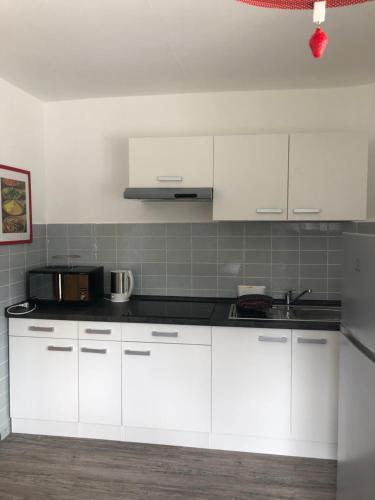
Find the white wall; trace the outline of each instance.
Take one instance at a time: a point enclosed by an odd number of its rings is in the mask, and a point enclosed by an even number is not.
[[[31,170],[33,217],[33,223],[45,223],[46,210],[45,201],[45,181],[43,135],[43,107],[40,101],[8,83],[0,79],[0,164]]]
[[[210,205],[201,204],[174,204],[172,210],[169,204],[147,203],[122,199],[122,193],[127,183],[128,169],[127,161],[128,145],[127,138],[133,136],[221,134],[291,131],[315,131],[360,130],[368,131],[371,143],[370,160],[375,173],[375,85],[335,89],[220,93],[95,99],[45,103],[45,127],[47,182],[47,217],[49,223],[98,222],[203,221],[211,218]],[[375,215],[375,176],[371,176],[371,209]]]

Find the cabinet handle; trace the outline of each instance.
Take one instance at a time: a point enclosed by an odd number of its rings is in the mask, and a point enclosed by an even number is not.
[[[178,332],[166,332],[156,331],[152,331],[152,336],[157,337],[165,337],[174,338],[178,337]]]
[[[149,356],[151,355],[151,351],[142,351],[132,350],[126,349],[124,352],[125,355],[145,356]]]
[[[104,334],[106,335],[111,334],[111,329],[97,329],[87,328],[86,330],[85,328],[85,333],[90,334]]]
[[[47,332],[54,332],[54,327],[50,327],[34,326],[29,326],[28,329],[30,331]]]
[[[73,346],[69,346],[65,347],[61,346],[57,346],[49,345],[48,347],[47,345],[47,350],[50,351],[54,351],[69,352],[73,351]]]
[[[88,353],[101,354],[105,354],[107,353],[107,349],[100,349],[90,348],[82,347],[81,350],[82,353]]]
[[[320,213],[321,211],[321,209],[317,208],[295,208],[294,210],[293,208],[293,213],[298,214],[311,214]]]
[[[323,338],[316,339],[314,338],[308,338],[298,337],[297,339],[297,343],[304,344],[327,344],[327,339]]]
[[[257,208],[256,211],[256,213],[261,214],[270,214],[274,213],[275,214],[279,214],[283,213],[283,209],[279,208]]]
[[[285,343],[289,340],[288,339],[287,337],[275,337],[263,336],[259,336],[258,339],[259,341],[264,342],[272,342],[281,343]]]
[[[183,181],[183,177],[181,176],[157,176],[157,181],[162,182],[181,182]]]

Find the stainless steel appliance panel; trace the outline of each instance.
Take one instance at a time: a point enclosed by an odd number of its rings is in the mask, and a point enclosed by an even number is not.
[[[343,284],[342,307],[342,322],[345,328],[365,346],[371,351],[375,352],[375,235],[349,234],[344,234],[344,241]]]
[[[364,354],[343,335],[341,335],[340,356],[340,377],[338,451],[338,471],[337,500],[373,500],[375,496],[375,363]]]

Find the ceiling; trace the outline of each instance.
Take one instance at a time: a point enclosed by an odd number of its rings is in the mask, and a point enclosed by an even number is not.
[[[54,100],[114,96],[259,89],[300,88],[343,86],[375,81],[375,0],[362,5],[328,10],[324,29],[330,35],[330,43],[323,60],[313,60],[306,43],[314,30],[311,11],[287,11],[256,8],[231,0],[0,0],[0,76],[43,100]]]

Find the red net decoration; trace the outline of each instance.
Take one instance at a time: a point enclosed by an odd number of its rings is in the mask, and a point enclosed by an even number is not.
[[[312,36],[309,41],[309,45],[313,55],[315,58],[319,58],[323,55],[328,44],[328,35],[319,27],[318,27]]]
[[[244,3],[259,7],[272,8],[279,9],[298,10],[313,9],[315,1],[310,0],[236,0]],[[326,7],[329,8],[341,7],[346,6],[358,4],[365,3],[373,0],[326,0]]]

